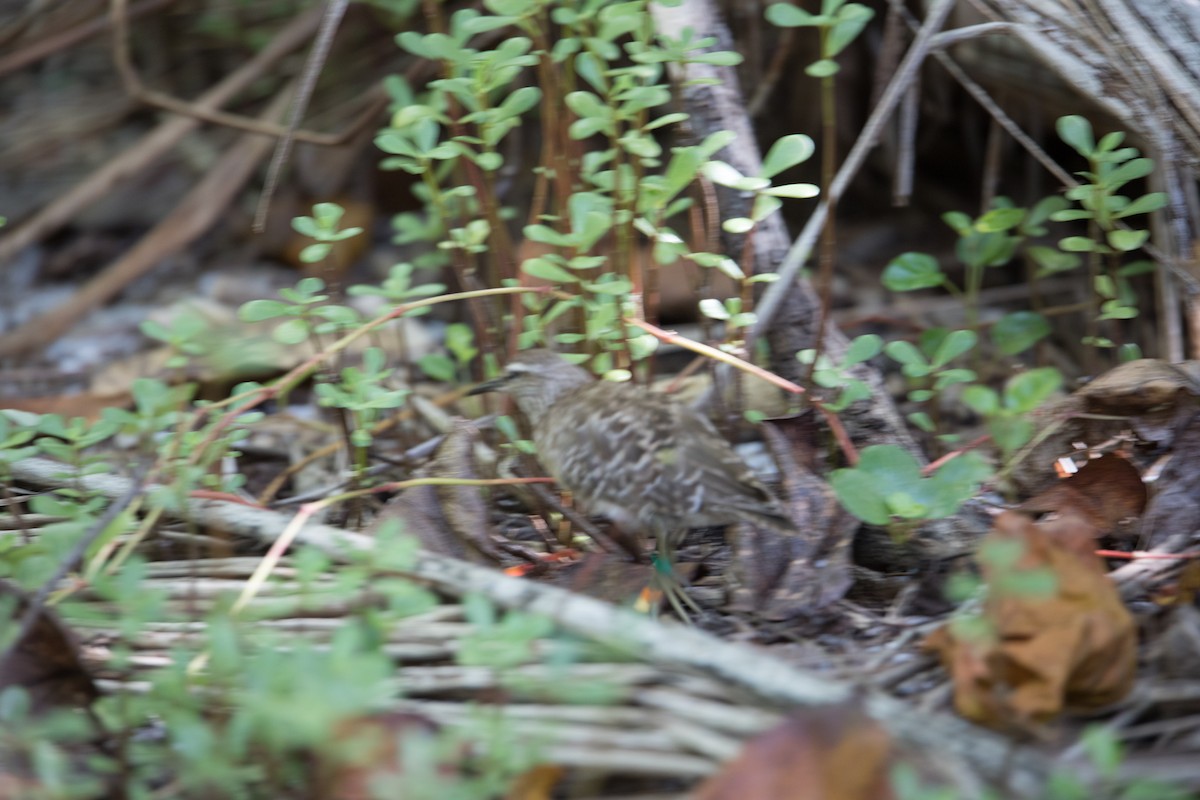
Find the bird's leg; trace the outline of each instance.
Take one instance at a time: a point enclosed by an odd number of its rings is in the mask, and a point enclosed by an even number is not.
[[[656,554],[654,562],[654,572],[656,581],[672,609],[682,621],[690,623],[689,610],[693,613],[698,613],[702,610],[686,592],[686,583],[675,570],[674,547],[676,540],[682,541],[686,533],[668,532],[660,528],[656,534]]]

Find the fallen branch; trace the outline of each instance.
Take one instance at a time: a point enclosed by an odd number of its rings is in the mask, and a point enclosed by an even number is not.
[[[1016,796],[1039,796],[1052,762],[1033,750],[1015,745],[999,735],[976,727],[954,716],[921,712],[897,699],[798,670],[758,648],[727,642],[700,631],[651,619],[606,603],[553,587],[507,576],[497,571],[420,550],[407,574],[452,594],[480,593],[501,607],[543,615],[570,631],[635,653],[642,659],[661,666],[698,672],[750,692],[769,704],[809,707],[836,704],[859,696],[866,711],[902,743],[960,761]],[[204,500],[168,501],[167,511],[198,524],[256,538],[267,545],[273,542],[291,521],[289,516],[241,505]],[[295,539],[340,560],[373,547],[373,538],[311,521],[299,530]],[[12,475],[18,480],[41,486],[61,486],[63,465],[44,459],[28,459],[12,464]],[[114,475],[71,476],[71,484],[82,490],[115,498],[128,493],[131,481]]]

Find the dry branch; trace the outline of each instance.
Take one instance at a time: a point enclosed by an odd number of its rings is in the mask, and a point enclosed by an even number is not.
[[[959,762],[1018,796],[1035,796],[1050,772],[1050,762],[1034,750],[1013,745],[1005,738],[948,715],[921,712],[896,699],[799,670],[757,648],[727,642],[697,630],[661,622],[557,588],[515,578],[472,564],[421,550],[407,574],[451,594],[481,593],[501,607],[544,615],[571,632],[633,652],[651,664],[698,673],[749,692],[771,707],[824,706],[860,697],[867,712],[902,743]],[[185,505],[165,510],[200,525],[210,526],[272,543],[289,522],[289,518],[268,510],[209,500],[189,500]],[[373,539],[353,532],[309,522],[296,539],[340,560],[373,546]],[[62,485],[63,465],[43,459],[26,459],[11,466],[15,479],[41,486]],[[81,490],[117,498],[129,490],[130,480],[108,474],[70,478]]]
[[[0,338],[0,357],[17,355],[46,346],[76,323],[88,311],[114,296],[131,282],[152,269],[168,256],[187,246],[211,227],[221,216],[271,148],[271,140],[258,134],[243,134],[169,214],[165,217],[130,250],[106,268],[63,304],[35,318]],[[277,119],[287,107],[292,92],[285,90],[280,92],[264,112],[263,119]]]
[[[165,121],[139,141],[29,219],[20,223],[0,239],[0,265],[7,263],[23,248],[40,240],[71,222],[81,210],[100,200],[113,188],[150,167],[200,124],[200,120],[189,117],[177,117]],[[267,74],[271,67],[301,45],[314,34],[320,19],[319,9],[314,8],[299,15],[254,57],[235,72],[195,101],[194,106],[203,109],[215,109],[226,103]]]

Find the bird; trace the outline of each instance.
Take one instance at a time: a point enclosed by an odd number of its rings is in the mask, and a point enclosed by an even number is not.
[[[671,567],[671,550],[681,542],[689,529],[750,520],[776,529],[793,530],[793,524],[779,504],[706,416],[664,394],[631,383],[597,380],[586,370],[548,349],[530,349],[515,355],[500,375],[471,389],[470,395],[498,391],[509,394],[528,421],[539,461],[560,486],[570,491],[587,511],[605,516],[625,532],[652,535],[668,571]]]

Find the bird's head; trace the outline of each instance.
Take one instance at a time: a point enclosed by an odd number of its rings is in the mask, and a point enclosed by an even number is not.
[[[495,391],[507,393],[513,397],[522,411],[531,422],[536,420],[557,400],[581,386],[591,383],[594,379],[585,369],[569,362],[556,353],[545,349],[534,349],[519,353],[505,368],[500,375],[473,388],[468,394],[475,395]]]

